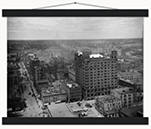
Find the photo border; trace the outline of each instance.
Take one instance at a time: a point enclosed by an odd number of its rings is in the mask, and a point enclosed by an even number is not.
[[[65,9],[67,10],[61,9],[51,9],[53,10],[47,9],[43,9],[45,10],[39,9],[3,9],[2,12],[2,16],[5,17],[148,17],[148,9],[98,9],[83,9],[85,10],[79,9]],[[53,117],[54,118],[34,117],[25,117],[21,118],[15,117],[3,117],[2,120],[2,124],[19,124],[17,125],[28,124],[32,125],[39,124],[85,124],[91,124],[110,125],[145,125],[149,124],[149,118],[147,117],[140,117],[134,118],[136,117],[116,118],[74,118],[70,117],[66,118],[60,118],[62,117],[57,118]]]

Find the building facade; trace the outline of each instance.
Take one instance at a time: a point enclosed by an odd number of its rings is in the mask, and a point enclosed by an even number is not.
[[[72,83],[67,83],[66,85],[68,96],[68,102],[71,102],[78,101],[82,100],[82,91],[80,86],[76,83],[70,82]]]
[[[66,102],[67,100],[67,93],[63,88],[57,87],[52,87],[52,86],[48,88],[42,88],[41,91],[41,98],[44,104],[46,103],[59,102]]]
[[[11,99],[16,97],[20,97],[23,91],[23,89],[21,85],[21,75],[19,69],[19,65],[16,63],[11,63],[13,64],[9,63],[11,64],[8,63],[8,78],[7,76],[8,80],[8,94],[9,92],[8,97],[8,99]]]
[[[136,84],[139,83],[143,84],[143,74],[136,71],[131,71],[127,72],[119,72],[118,74],[119,78],[121,78],[125,80],[128,80]]]
[[[106,95],[110,94],[110,90],[116,88],[118,84],[117,71],[117,53],[116,51],[112,51],[110,55],[111,56],[105,56],[101,54],[92,54],[92,53],[88,51],[84,52],[80,52],[78,51],[75,55],[75,65],[76,79],[76,83],[78,83],[82,88],[82,90],[83,98],[87,100],[94,99],[96,95],[97,96],[102,95]]]
[[[125,88],[120,88],[111,90],[111,94],[116,97],[120,99],[121,99],[122,103],[122,107],[127,108],[131,107],[133,105],[134,101],[134,93],[132,88],[128,87],[123,87]]]
[[[76,80],[75,70],[71,67],[69,65],[68,70],[68,78],[71,80],[75,82]]]

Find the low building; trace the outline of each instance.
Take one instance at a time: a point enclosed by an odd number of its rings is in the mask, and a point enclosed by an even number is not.
[[[94,107],[90,108],[87,108],[85,105],[86,102],[87,104],[87,101],[84,102],[80,101],[81,105],[80,107],[77,103],[78,102],[68,103],[60,103],[54,104],[56,103],[51,103],[51,105],[48,105],[48,109],[52,117],[73,117],[71,118],[76,117],[92,117],[90,118],[95,117],[93,118],[100,117],[105,117],[101,115]]]
[[[123,87],[133,87],[134,89],[135,85],[135,84],[129,80],[125,80],[122,78],[120,78],[118,84]]]
[[[122,61],[118,62],[118,70],[123,72],[128,71],[132,68],[131,63],[126,61]]]
[[[67,100],[67,93],[65,89],[60,86],[53,85],[47,88],[42,88],[41,91],[41,96],[43,103],[59,102],[66,102]]]
[[[115,97],[111,95],[103,95],[105,96],[100,96],[96,97],[95,107],[103,116],[108,117],[119,117],[119,110],[121,109],[122,105],[122,103],[120,99]]]
[[[124,107],[128,108],[132,106],[134,101],[134,93],[133,88],[127,87],[123,87],[125,88],[118,88],[111,90],[111,95],[112,95],[120,99],[121,99],[122,105],[122,107]]]
[[[80,86],[76,83],[71,82],[66,84],[66,88],[68,93],[68,102],[80,101],[82,98],[82,90]]]
[[[77,115],[72,113],[72,111],[71,113],[69,109],[66,105],[66,103],[61,103],[57,104],[53,103],[50,105],[48,105],[48,109],[50,112],[53,118],[54,117],[77,117]]]
[[[126,72],[119,72],[118,75],[119,77],[124,79],[125,80],[130,80],[132,82],[137,84],[139,81],[139,83],[143,83],[143,77],[142,73],[140,73],[136,71],[130,71]]]
[[[49,81],[47,80],[41,80],[40,82],[40,80],[36,83],[36,87],[35,87],[38,93],[42,93],[41,92],[42,89],[46,89],[50,87]]]
[[[69,103],[66,104],[68,108],[70,111],[71,112],[74,114],[75,114],[79,117],[105,117],[97,111],[95,107],[95,100],[83,101],[85,100],[81,101]],[[88,104],[92,106],[87,106]]]
[[[141,105],[142,106],[137,106],[129,108],[130,109],[125,108],[120,111],[120,116],[123,117],[143,117],[143,106]]]

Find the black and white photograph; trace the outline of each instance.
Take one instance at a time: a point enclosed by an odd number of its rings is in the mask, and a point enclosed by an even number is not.
[[[68,117],[83,118],[83,119],[91,117],[108,118],[137,117],[143,117],[143,37],[143,17],[8,17],[7,22],[7,117]]]

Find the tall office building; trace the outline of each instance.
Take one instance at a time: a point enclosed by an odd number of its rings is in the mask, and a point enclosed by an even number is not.
[[[78,51],[79,52],[75,53],[75,67],[76,77],[76,81],[82,88],[82,90],[83,98],[87,100],[94,99],[96,95],[97,96],[102,95],[106,95],[110,94],[110,90],[116,88],[118,83],[117,72],[117,53],[116,51],[112,51],[109,57],[102,54],[93,54],[89,51],[82,52]]]

